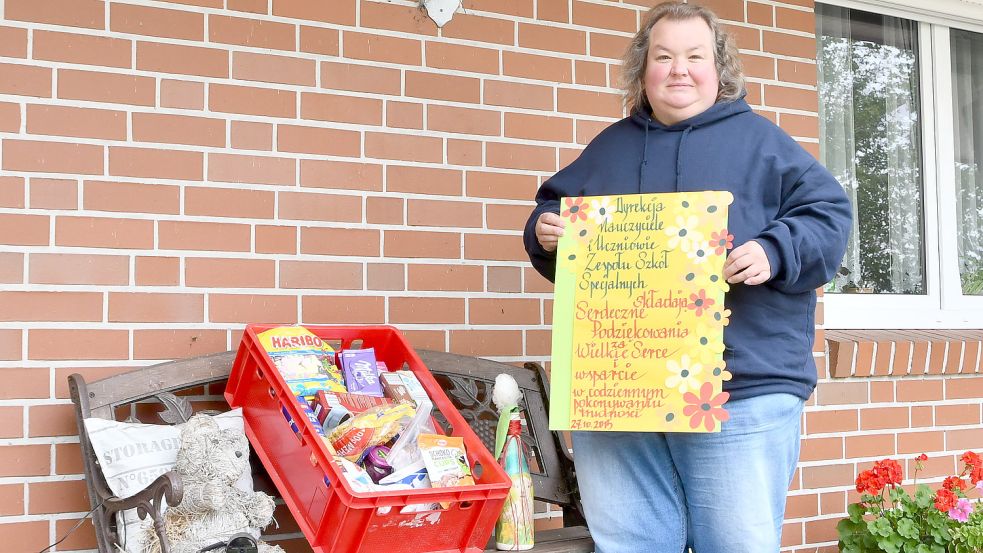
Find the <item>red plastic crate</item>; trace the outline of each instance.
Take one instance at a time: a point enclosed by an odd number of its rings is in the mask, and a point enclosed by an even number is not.
[[[308,541],[316,553],[475,553],[483,550],[490,536],[511,484],[510,479],[448,399],[420,359],[395,328],[388,326],[304,326],[325,341],[345,349],[360,339],[362,348],[374,348],[377,359],[385,362],[389,370],[408,369],[415,374],[451,427],[449,434],[463,437],[476,484],[472,486],[365,493],[353,491],[328,452],[321,439],[296,402],[285,382],[260,344],[256,334],[281,325],[252,325],[246,326],[225,392],[229,406],[243,408],[246,434]],[[409,504],[450,502],[447,510],[400,514],[400,508]],[[284,416],[284,408],[301,432],[295,433]]]

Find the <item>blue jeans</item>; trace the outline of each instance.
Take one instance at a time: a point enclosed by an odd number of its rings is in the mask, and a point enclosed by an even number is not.
[[[801,415],[804,401],[790,394],[773,394],[725,403],[731,417],[717,434],[609,432],[573,432],[573,442],[576,471],[588,525],[595,541],[597,553],[680,553],[688,546],[696,553],[769,553],[779,551],[786,495],[798,459]]]

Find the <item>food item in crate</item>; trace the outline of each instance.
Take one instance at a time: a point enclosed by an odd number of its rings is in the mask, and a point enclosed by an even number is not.
[[[400,370],[395,372],[395,373],[399,375],[407,389],[410,396],[415,403],[426,400],[426,401],[430,401],[429,396],[424,388],[414,373],[408,370]]]
[[[358,462],[366,450],[372,446],[385,444],[401,431],[406,424],[412,419],[415,413],[414,407],[409,404],[402,403],[390,405],[374,407],[357,415],[335,428],[325,440],[334,453],[354,462]]]
[[[332,347],[302,326],[280,326],[258,334],[259,341],[271,359],[293,394],[311,398],[319,389],[344,392],[346,388],[340,371],[334,363],[335,353]]]
[[[353,394],[342,392],[320,391],[316,394],[312,403],[312,407],[319,421],[324,422],[325,418],[330,410],[339,406],[344,408],[354,414],[361,413],[371,408],[379,406],[387,406],[393,403],[389,398],[381,398],[359,394]]]
[[[342,474],[354,491],[359,492],[372,492],[377,490],[376,485],[365,470],[356,464],[342,457],[336,456],[333,461],[338,464],[341,469]]]
[[[379,368],[376,360],[374,348],[355,350],[343,350],[338,355],[347,388],[350,393],[363,394],[378,397],[383,397],[383,389],[379,379]]]
[[[384,392],[385,397],[389,398],[397,402],[414,402],[412,397],[402,378],[398,373],[391,372],[380,373],[380,379]]]
[[[393,472],[379,481],[379,485],[401,484],[410,486],[413,489],[432,488],[424,462],[421,457],[419,460]]]
[[[379,481],[379,490],[408,489],[423,489],[432,487],[429,478],[423,459],[397,470]],[[414,503],[402,507],[400,511],[401,514],[438,510],[442,508],[440,503]]]
[[[411,490],[431,487],[426,471],[422,461],[410,470],[392,474],[376,483],[370,477],[370,472],[358,465],[342,457],[335,456],[334,461],[341,469],[341,473],[354,492],[392,492],[400,490]],[[441,509],[441,505],[437,503],[421,503],[404,505],[399,512],[403,514],[429,511]],[[387,514],[392,507],[379,507],[379,514]]]
[[[456,436],[444,436],[433,434],[420,434],[418,438],[418,445],[431,482],[433,487],[445,487],[474,485],[474,481],[470,470],[462,437]]]
[[[341,424],[352,418],[353,415],[351,411],[341,405],[337,405],[328,409],[324,417],[320,421],[321,428],[325,434],[332,431]]]
[[[384,445],[378,445],[367,449],[362,463],[364,468],[374,482],[377,483],[383,478],[391,474],[394,470],[387,460],[390,449]]]
[[[311,423],[315,430],[320,436],[325,436],[321,425],[307,401],[301,396],[296,396],[296,401],[305,416]],[[281,411],[285,418],[288,422],[292,431],[296,434],[301,434],[300,426],[293,420],[285,406],[281,406]]]

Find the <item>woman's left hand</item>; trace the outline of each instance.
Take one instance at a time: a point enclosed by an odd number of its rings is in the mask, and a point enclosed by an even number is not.
[[[771,277],[771,267],[764,249],[758,242],[751,240],[732,250],[725,262],[722,274],[729,284],[743,283],[749,285],[757,285],[768,281]]]

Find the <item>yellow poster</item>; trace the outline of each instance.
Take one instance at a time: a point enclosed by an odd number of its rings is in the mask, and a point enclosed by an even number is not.
[[[568,223],[558,245],[554,301],[550,406],[550,429],[563,430],[716,432],[728,418],[722,382],[731,378],[723,359],[723,328],[728,324],[729,312],[723,305],[728,285],[722,276],[724,260],[734,243],[727,229],[727,210],[734,197],[728,192],[685,192],[677,193],[561,198],[561,215]]]

